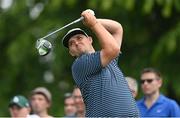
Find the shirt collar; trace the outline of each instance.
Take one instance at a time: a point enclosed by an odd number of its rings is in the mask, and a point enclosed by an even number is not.
[[[163,103],[164,101],[164,97],[161,93],[155,103],[157,104],[158,103]],[[145,104],[145,98],[144,96],[141,100],[141,102],[144,106]]]
[[[157,103],[163,103],[164,101],[164,96],[161,94],[160,94],[156,102]]]

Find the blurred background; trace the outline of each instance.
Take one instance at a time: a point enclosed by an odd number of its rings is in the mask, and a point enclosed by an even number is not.
[[[12,97],[17,94],[21,94],[28,97],[32,89],[39,86],[45,86],[51,91],[53,99],[52,108],[51,106],[50,113],[54,116],[63,116],[63,109],[64,105],[63,96],[65,92],[71,92],[75,83],[72,79],[71,70],[71,65],[74,59],[68,54],[68,50],[63,47],[61,43],[61,40],[66,31],[70,30],[72,28],[79,27],[86,29],[81,22],[80,22],[69,27],[50,37],[48,40],[54,43],[52,53],[44,57],[40,57],[35,47],[36,40],[78,18],[79,18],[82,11],[91,8],[95,13],[97,18],[106,18],[113,19],[121,23],[124,30],[124,34],[122,48],[123,55],[120,57],[119,65],[125,76],[131,76],[139,80],[140,71],[146,67],[156,67],[162,74],[164,81],[162,92],[169,97],[174,99],[180,104],[180,89],[179,85],[180,81],[180,52],[180,0],[0,0],[0,116],[9,116],[8,107],[9,102]],[[87,28],[86,32],[95,38],[93,34]],[[98,50],[99,48],[97,41],[95,39],[94,44]],[[137,98],[143,97],[140,90]]]

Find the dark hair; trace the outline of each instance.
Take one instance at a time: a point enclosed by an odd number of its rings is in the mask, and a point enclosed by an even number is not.
[[[161,74],[157,69],[150,67],[146,68],[145,68],[141,71],[141,75],[145,73],[154,73],[158,78],[156,79],[161,79],[162,77],[161,78]]]

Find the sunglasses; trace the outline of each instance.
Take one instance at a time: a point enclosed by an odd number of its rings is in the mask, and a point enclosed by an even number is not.
[[[140,80],[140,83],[143,84],[146,82],[149,84],[153,82],[155,79],[147,79],[143,80]]]

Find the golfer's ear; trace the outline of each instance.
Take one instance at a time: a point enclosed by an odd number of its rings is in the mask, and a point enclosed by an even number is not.
[[[90,39],[91,45],[93,42],[92,37],[90,36],[88,36],[89,41]]]

